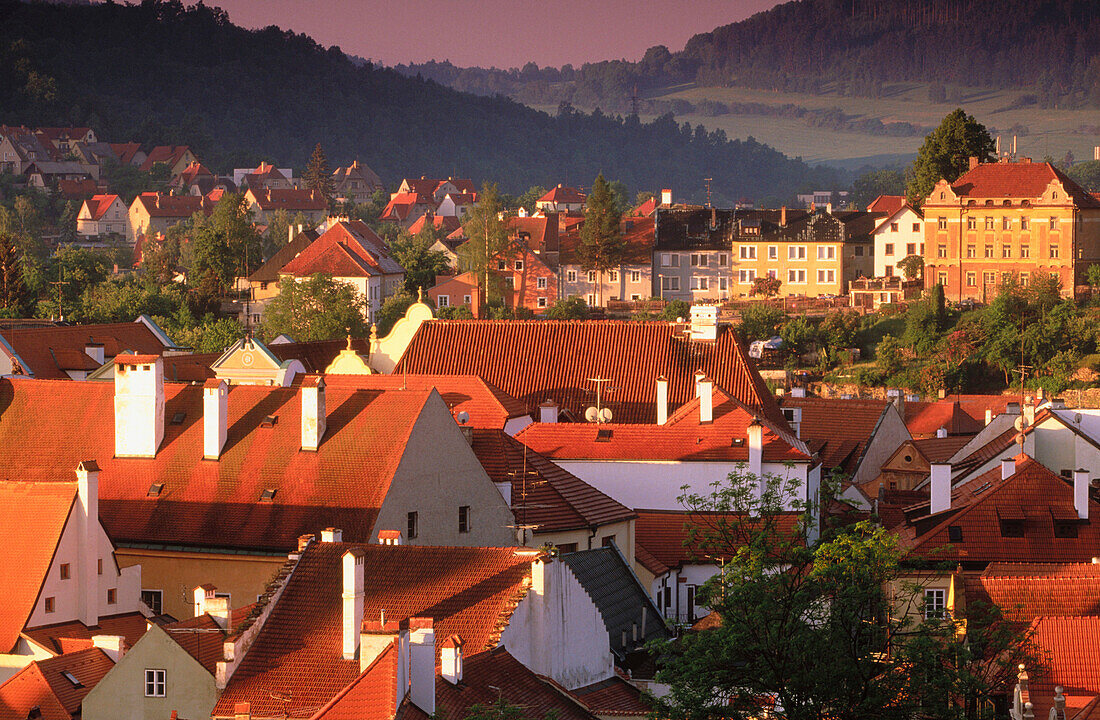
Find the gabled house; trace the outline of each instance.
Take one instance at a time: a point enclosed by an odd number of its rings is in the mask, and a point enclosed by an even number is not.
[[[183,172],[171,179],[169,186],[174,191],[179,193],[197,195],[204,195],[213,189],[217,179],[214,173],[197,161],[188,165]]]
[[[331,224],[321,235],[279,270],[280,283],[308,277],[320,273],[352,285],[367,302],[367,320],[373,323],[375,315],[386,299],[400,291],[404,281],[404,270],[390,255],[384,242],[364,222],[340,220]]]
[[[584,221],[572,225],[569,231],[561,234],[559,274],[561,298],[584,297],[589,306],[606,306],[609,301],[639,301],[653,297],[653,264],[654,222],[652,218],[625,217],[622,221],[622,230],[626,248],[620,265],[599,277],[595,271],[584,269],[580,256],[580,232]]]
[[[32,662],[0,685],[0,708],[6,718],[39,718],[43,720],[69,720],[94,717],[84,710],[83,703],[87,696],[110,670],[117,659],[98,647],[89,647],[88,649],[76,650],[53,657]]]
[[[87,237],[95,237],[112,234],[125,235],[128,227],[128,208],[118,195],[112,194],[95,195],[83,203],[77,217],[77,234]]]
[[[255,169],[235,169],[233,173],[233,179],[237,186],[244,190],[287,190],[296,188],[290,169],[279,169],[269,163],[263,162]]]
[[[140,143],[134,142],[128,143],[109,143],[109,145],[117,157],[118,161],[121,165],[129,165],[141,168],[148,156],[141,148]]]
[[[879,278],[900,276],[908,280],[913,280],[897,267],[899,262],[910,256],[924,257],[924,217],[921,210],[908,204],[905,196],[893,196],[881,195],[867,207],[869,212],[877,215],[882,214],[873,233],[874,277]]]
[[[247,278],[247,282],[252,294],[252,300],[262,302],[278,295],[279,272],[319,237],[320,233],[312,229],[297,229],[292,226],[289,230],[290,240],[278,250]],[[262,312],[262,305],[253,304],[253,312]]]
[[[99,174],[99,166],[73,161],[34,161],[27,166],[24,172],[29,186],[37,188],[46,192],[53,192],[57,189],[58,183],[63,181],[74,182],[82,182],[88,180],[98,180]]]
[[[352,164],[346,167],[337,168],[333,173],[334,188],[337,197],[349,199],[358,204],[369,202],[374,192],[384,189],[381,179],[371,168],[355,159]]]
[[[72,151],[75,143],[93,144],[97,142],[96,133],[89,127],[40,127],[35,129],[35,135],[45,143],[49,143],[63,155]]]
[[[210,365],[216,379],[223,381],[228,385],[256,385],[272,387],[288,387],[292,385],[297,375],[305,375],[305,369],[301,362],[295,359],[281,360],[272,353],[264,343],[252,337],[245,337],[238,340],[227,348],[217,360]]]
[[[106,163],[119,161],[117,155],[109,143],[101,142],[86,142],[76,141],[71,144],[69,152],[81,163],[101,166]]]
[[[445,236],[461,229],[461,223],[459,217],[453,216],[446,216],[429,212],[416,220],[407,230],[409,234],[415,236],[428,225],[432,226],[436,232],[441,233]],[[454,255],[453,251],[445,245],[443,247],[444,251]],[[456,255],[452,260],[451,265],[455,266]]]
[[[450,276],[437,276],[435,284],[426,293],[436,308],[440,308],[463,305],[468,307],[475,317],[479,316],[481,305],[480,301],[481,295],[478,279],[473,272],[467,272],[456,275]]]
[[[454,217],[460,219],[466,215],[477,202],[477,193],[469,193],[453,192],[447,194],[440,203],[436,211],[437,214],[444,217]]]
[[[50,470],[45,480],[0,482],[0,524],[9,537],[18,538],[18,552],[0,565],[0,576],[6,591],[6,608],[0,623],[0,680],[6,679],[30,662],[61,655],[71,649],[91,648],[93,636],[113,636],[116,647],[135,642],[146,629],[140,598],[142,578],[140,567],[119,567],[113,543],[100,523],[98,483],[100,470],[93,459],[71,464],[68,474]],[[68,479],[75,468],[75,482]]]
[[[559,184],[536,201],[536,208],[545,213],[549,212],[560,213],[574,213],[583,212],[587,196],[574,188]]]
[[[204,196],[194,196],[190,195],[176,196],[153,192],[146,192],[138,195],[130,206],[128,214],[129,218],[127,237],[131,244],[136,243],[138,237],[165,233],[174,225],[187,220],[196,213],[201,212],[208,216],[212,214],[216,202]]]
[[[188,146],[155,146],[147,155],[140,165],[141,171],[151,171],[156,164],[163,164],[168,166],[171,177],[175,177],[183,173],[187,167],[196,162],[197,158],[192,152]]]
[[[312,224],[318,223],[327,216],[328,207],[323,197],[315,191],[294,189],[254,189],[250,187],[245,194],[245,200],[253,214],[253,220],[257,223],[264,224],[268,222],[273,211],[282,210],[292,217],[300,213],[306,217],[308,222]]]
[[[438,204],[431,195],[414,192],[398,192],[393,195],[379,217],[380,220],[397,224],[401,227],[407,229],[420,218],[429,213],[434,213]]]
[[[422,175],[421,178],[404,178],[398,188],[397,193],[416,193],[431,197],[435,204],[440,203],[447,194],[455,193],[472,194],[476,193],[477,189],[472,180],[468,179],[450,177],[445,179],[428,178]]]
[[[55,149],[45,147],[39,139],[31,132],[10,131],[6,133],[0,133],[0,171],[7,172],[18,175],[24,175],[26,171],[33,163],[59,160]]]

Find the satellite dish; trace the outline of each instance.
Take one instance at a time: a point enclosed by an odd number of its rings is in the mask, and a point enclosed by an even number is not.
[[[585,414],[585,419],[589,422],[593,423],[598,422],[599,416],[599,412],[596,407],[592,406],[586,409]]]
[[[465,425],[469,420],[469,413],[466,411],[460,411],[456,416],[457,422],[461,425]]]
[[[1022,416],[1018,416],[1014,422],[1014,427],[1018,432],[1022,432],[1029,425],[1026,419]]]
[[[605,423],[609,423],[612,419],[612,411],[608,408],[605,407],[600,410],[598,414],[600,422]]]

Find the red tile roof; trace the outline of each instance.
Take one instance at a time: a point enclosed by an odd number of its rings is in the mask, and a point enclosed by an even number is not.
[[[625,244],[625,249],[622,261],[625,264],[633,264],[652,265],[652,255],[655,237],[655,220],[649,216],[645,218],[624,218],[621,225]],[[571,224],[568,231],[562,233],[560,237],[560,261],[562,265],[569,264],[576,265],[581,264],[579,252],[581,244],[580,232],[584,224],[582,220]]]
[[[197,660],[212,676],[216,671],[216,664],[224,658],[223,644],[226,634],[223,629],[211,615],[205,614],[165,625],[161,628],[189,654]],[[239,626],[251,613],[256,604],[250,604],[243,607],[232,610],[230,614],[230,630]]]
[[[686,564],[704,564],[712,562],[706,557],[708,553],[690,540],[691,528],[699,528],[705,532],[707,527],[714,527],[718,522],[735,528],[746,521],[744,514],[732,513],[638,510],[635,531],[636,555],[639,549],[645,548],[649,556],[661,564],[649,570],[658,569],[662,572]],[[798,530],[799,516],[794,513],[785,513],[778,519],[778,531],[793,537],[802,537]]]
[[[70,180],[62,178],[58,180],[58,191],[64,197],[70,199],[79,199],[84,198],[97,192],[100,188],[96,181],[90,178],[86,178],[78,180]]]
[[[192,184],[198,177],[203,176],[214,177],[213,173],[198,161],[192,161],[181,174],[181,180],[186,184]]]
[[[1100,693],[1100,617],[1038,617],[1031,626],[1033,642],[1046,653],[1047,669],[1042,679],[1044,685],[1061,685],[1067,694]],[[1032,701],[1036,702],[1036,689],[1032,688]],[[1046,700],[1047,708],[1053,700]]]
[[[655,196],[651,196],[648,200],[633,209],[630,214],[633,217],[647,217],[651,216],[655,213],[658,203],[658,198]]]
[[[228,396],[228,439],[219,462],[203,461],[202,387],[165,383],[165,419],[183,413],[182,424],[166,422],[164,439],[155,459],[115,458],[112,428],[114,387],[112,383],[17,380],[0,381],[0,463],[23,479],[36,480],[68,476],[82,459],[93,458],[100,463],[100,516],[113,540],[276,550],[280,552],[296,547],[298,536],[325,526],[343,527],[345,539],[367,540],[413,426],[431,395],[426,391],[384,392],[334,386],[327,391],[328,427],[318,452],[301,452],[300,418],[301,400],[297,389],[234,385]],[[146,497],[151,483],[165,483],[158,498]],[[273,502],[258,502],[268,487],[277,491]],[[280,417],[274,427],[260,427],[268,414]]]
[[[1,481],[0,486],[0,534],[12,539],[18,549],[18,559],[0,564],[0,587],[4,587],[5,601],[0,607],[0,653],[10,652],[15,645],[35,606],[76,496],[76,482],[44,482]],[[69,478],[77,465],[74,461],[66,474],[58,476]],[[8,465],[6,472],[20,477],[16,470]]]
[[[201,211],[208,215],[212,214],[214,204],[200,196],[186,195],[176,196],[151,192],[144,192],[137,196],[135,202],[140,203],[150,217],[171,218],[188,218],[195,213]]]
[[[250,702],[253,717],[294,716],[324,705],[360,676],[359,660],[342,660],[342,602],[341,598],[342,554],[353,548],[363,551],[365,585],[364,618],[377,618],[383,610],[387,621],[400,622],[411,617],[432,617],[437,647],[457,633],[464,641],[465,668],[470,668],[476,655],[497,646],[499,635],[529,587],[532,557],[516,555],[512,548],[463,548],[312,543],[303,553],[280,598],[214,708],[213,716],[232,716],[235,702]],[[291,697],[288,704],[272,698],[273,693]]]
[[[914,447],[931,463],[939,463],[946,462],[968,443],[973,439],[972,436],[950,436],[943,438],[936,437],[916,439],[911,441]]]
[[[66,720],[80,716],[80,706],[83,699],[115,664],[101,649],[93,648],[31,663],[0,686],[0,717],[22,720],[33,717],[39,717],[43,720]],[[80,684],[79,688],[63,676],[62,672],[71,673]],[[40,715],[35,716],[31,712],[37,706]]]
[[[0,334],[22,360],[24,370],[38,379],[69,379],[66,369],[92,370],[99,367],[85,351],[86,344],[102,343],[105,357],[111,358],[126,350],[147,354],[161,354],[166,347],[157,336],[142,322],[121,323],[0,330]],[[5,351],[0,345],[0,352]]]
[[[140,143],[134,142],[128,143],[113,143],[109,144],[112,150],[118,157],[120,164],[125,165],[131,164],[134,157],[137,153],[141,151],[141,147]]]
[[[90,215],[92,220],[100,220],[112,204],[119,196],[115,194],[97,194],[86,201],[89,208]]]
[[[598,525],[628,520],[636,516],[633,511],[609,497],[498,429],[474,431],[474,452],[494,482],[511,482],[512,508],[518,523],[536,526],[535,533],[594,527]]]
[[[903,546],[914,554],[975,563],[1027,561],[1032,562],[1088,562],[1100,546],[1100,503],[1089,499],[1090,522],[1076,524],[1078,537],[1055,537],[1054,519],[1074,519],[1073,485],[1025,454],[1015,457],[1016,473],[1002,480],[1002,469],[998,466],[955,489],[952,494],[952,510],[935,516],[928,515],[926,505],[922,512],[914,512],[905,529],[899,528]],[[1003,537],[1001,531],[1001,517],[1022,518],[1024,523],[1024,537]],[[961,527],[962,541],[952,543],[949,537],[949,526]]]
[[[173,166],[177,163],[190,151],[189,146],[156,146],[149,152],[147,157],[140,167],[141,171],[150,171],[155,163],[164,163]]]
[[[459,218],[455,216],[443,216],[431,214],[425,214],[418,218],[408,229],[409,235],[417,235],[430,222],[435,229],[440,229],[447,234],[449,234],[461,228],[461,222]]]
[[[88,646],[84,643],[89,642],[94,635],[116,635],[124,637],[128,646],[132,646],[143,636],[147,628],[146,618],[139,612],[132,612],[112,616],[100,617],[97,626],[87,626],[77,620],[24,630],[23,634],[51,652],[58,653],[66,652],[71,648]]]
[[[907,204],[907,199],[905,195],[879,195],[867,207],[868,212],[884,213],[887,215],[892,215]]]
[[[559,184],[553,188],[537,200],[537,202],[566,203],[572,204],[579,203],[584,203],[586,199],[586,195],[580,193],[577,189]]]
[[[1094,208],[1100,207],[1100,203],[1074,181],[1050,163],[1033,163],[1029,162],[1009,162],[982,163],[965,173],[951,184],[951,189],[959,196],[984,199],[1017,198],[1035,199],[1043,195],[1051,183],[1060,183],[1066,193],[1070,195],[1078,206]]]
[[[398,365],[394,374],[475,374],[534,409],[549,398],[558,402],[563,411],[577,419],[583,419],[585,408],[595,403],[595,386],[588,378],[609,377],[611,389],[603,394],[602,403],[612,410],[617,423],[654,423],[656,418],[656,380],[660,375],[669,379],[669,403],[674,409],[695,397],[695,372],[700,369],[727,393],[782,427],[787,425],[775,400],[731,330],[722,332],[715,343],[694,342],[684,339],[684,325],[674,323],[614,321],[518,321],[430,320],[421,325]]]
[[[644,699],[640,690],[617,675],[606,680],[573,690],[572,694],[592,712],[602,717],[612,715],[648,716],[653,709]]]
[[[312,716],[310,720],[392,720],[395,715],[395,697],[397,689],[398,654],[395,643],[391,643],[363,672]]]
[[[318,272],[336,277],[366,277],[384,274],[403,274],[403,269],[389,254],[384,242],[362,221],[343,221],[335,223],[279,270],[281,275],[292,275],[296,277],[308,277]]]
[[[718,388],[714,390],[712,404],[713,421],[709,423],[700,422],[699,399],[693,399],[671,415],[665,425],[570,423],[532,423],[516,436],[526,445],[552,459],[696,461],[717,461],[748,462],[748,442],[733,444],[733,439],[747,437],[747,429],[756,414]],[[766,462],[807,462],[811,460],[808,446],[764,417],[763,456]]]
[[[824,470],[838,468],[849,475],[853,473],[889,404],[885,401],[857,399],[835,399],[785,396],[779,399],[780,408],[801,408],[801,416],[799,436],[806,440],[819,440],[825,442],[818,451]],[[844,422],[837,422],[837,418],[843,418]]]
[[[317,212],[327,210],[327,205],[323,197],[314,191],[301,189],[268,189],[264,188],[256,189],[250,188],[247,193],[263,211],[270,211],[281,209],[290,212]]]
[[[1041,616],[1100,616],[1100,564],[1086,563],[999,563],[991,563],[980,575],[966,580],[967,603],[974,599],[991,602],[1001,608],[1004,617],[1010,620],[1029,623]]]
[[[436,205],[430,193],[424,194],[413,192],[396,194],[385,207],[379,217],[384,220],[396,220],[405,221],[415,206],[420,205],[434,208]]]

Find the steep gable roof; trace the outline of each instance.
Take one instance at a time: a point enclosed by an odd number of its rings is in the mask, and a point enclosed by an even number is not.
[[[429,213],[421,216],[408,228],[407,232],[411,235],[416,235],[421,231],[430,223],[434,229],[440,229],[447,234],[449,234],[461,228],[461,220],[456,216],[442,216]]]
[[[784,396],[778,401],[782,409],[799,408],[801,415],[799,434],[800,438],[824,441],[818,452],[825,470],[836,468],[850,474],[854,472],[889,404],[885,401],[858,399],[840,399]],[[845,421],[837,422],[842,417]]]
[[[318,273],[341,277],[365,277],[384,274],[401,274],[405,271],[389,254],[384,242],[362,221],[341,221],[335,223],[283,267],[279,274],[306,277]]]
[[[1041,616],[1100,616],[1100,565],[1093,563],[1032,563],[997,562],[989,564],[983,572],[966,583],[967,601],[974,599],[985,600],[998,606],[1006,619],[1028,623]]]
[[[586,195],[580,192],[576,188],[568,187],[560,184],[550,190],[536,201],[539,203],[566,203],[570,204],[583,203],[586,201]]]
[[[363,672],[312,716],[309,720],[392,720],[395,716],[398,664],[398,651],[395,645],[396,641],[385,648]]]
[[[139,203],[150,217],[169,218],[188,218],[195,213],[201,211],[208,215],[212,214],[214,203],[201,196],[185,195],[176,196],[153,192],[143,192],[135,198],[135,203]]]
[[[360,179],[366,182],[369,188],[374,187],[382,188],[382,183],[381,178],[367,165],[354,160],[352,164],[346,167],[340,167],[335,169],[333,173],[333,178],[338,188],[343,183],[353,179]]]
[[[395,374],[476,374],[533,409],[550,397],[573,418],[583,418],[584,409],[595,402],[595,386],[588,378],[610,378],[612,390],[602,394],[603,405],[611,408],[618,423],[654,423],[656,418],[656,380],[660,375],[669,379],[669,402],[673,409],[693,399],[695,392],[694,372],[701,370],[731,396],[781,427],[788,427],[777,404],[732,331],[722,331],[715,343],[696,342],[684,339],[684,325],[675,323],[616,321],[500,321],[435,319],[422,323],[395,370]]]
[[[328,208],[323,196],[312,190],[300,189],[282,189],[254,188],[250,187],[246,195],[254,200],[257,206],[264,211],[272,211],[280,209],[290,212],[318,212]]]
[[[120,164],[125,165],[133,164],[134,156],[141,152],[141,144],[133,141],[128,143],[109,143],[110,148],[116,155]]]
[[[282,247],[254,272],[248,278],[249,282],[276,282],[279,278],[279,272],[288,263],[296,257],[311,244],[319,235],[316,231],[311,229],[297,234],[292,240]]]
[[[103,344],[105,357],[114,357],[126,349],[142,354],[161,354],[167,346],[145,323],[137,322],[0,330],[2,338],[21,361],[24,371],[38,379],[69,379],[66,369],[90,370],[99,367],[84,351],[89,342]],[[6,351],[0,342],[0,352]]]
[[[100,648],[90,648],[31,663],[0,686],[0,705],[4,717],[21,719],[35,717],[31,711],[37,706],[41,720],[68,720],[73,717],[79,717],[82,700],[115,664]],[[62,672],[71,674],[79,683],[78,687],[63,676]]]
[[[891,215],[906,206],[907,200],[906,195],[878,195],[867,207],[867,212],[879,212]]]
[[[205,613],[199,616],[167,624],[160,627],[169,637],[213,675],[216,671],[216,663],[224,659],[223,641],[227,633],[210,614]],[[230,630],[239,626],[251,613],[255,604],[250,604],[230,611]]]
[[[434,208],[436,204],[430,193],[409,192],[405,193],[396,193],[383,210],[379,217],[384,220],[394,220],[405,221],[416,206],[425,206]]]
[[[139,612],[135,611],[111,616],[100,616],[95,626],[88,626],[78,620],[37,627],[24,630],[23,635],[53,653],[65,653],[75,648],[82,649],[91,646],[91,638],[96,635],[115,635],[124,637],[128,646],[132,646],[143,636],[147,628],[146,618]]]
[[[89,218],[92,220],[100,220],[106,212],[116,200],[120,200],[118,194],[97,194],[84,202],[88,206],[89,212]]]
[[[343,528],[346,539],[367,540],[414,425],[428,403],[442,403],[437,394],[427,391],[384,392],[337,386],[327,390],[327,430],[317,452],[301,452],[301,399],[299,389],[236,385],[228,393],[228,437],[219,462],[204,461],[202,386],[165,383],[165,437],[155,458],[114,458],[113,416],[114,383],[14,380],[0,380],[0,464],[26,480],[52,480],[73,470],[81,459],[96,458],[100,466],[100,517],[108,533],[116,542],[154,542],[206,547],[262,549],[283,552],[296,546],[298,536],[329,525]],[[272,502],[260,501],[266,489],[276,490]],[[164,484],[157,496],[148,497],[151,484]],[[278,418],[270,428],[262,426],[269,415]],[[180,415],[179,425],[168,421]]]
[[[75,482],[32,482],[0,480],[0,532],[5,537],[20,539],[18,556],[0,564],[0,584],[5,590],[5,601],[0,608],[0,652],[10,652],[32,613],[77,495]],[[19,476],[16,468],[7,465],[7,472]],[[68,470],[69,474],[78,465],[75,461]]]
[[[139,168],[144,171],[150,171],[155,163],[164,163],[170,166],[174,166],[185,156],[190,152],[190,148],[185,145],[175,146],[166,145],[154,147],[148,154],[145,160]]]
[[[383,611],[388,624],[419,616],[433,618],[437,648],[456,633],[463,639],[466,664],[477,654],[495,647],[504,626],[529,587],[532,556],[516,554],[513,548],[475,548],[363,545],[343,543],[310,543],[280,597],[215,707],[214,716],[231,716],[236,702],[249,702],[254,717],[280,716],[284,710],[292,715],[324,705],[360,676],[359,660],[342,660],[342,555],[353,548],[363,553],[365,586],[364,619],[377,619]],[[291,697],[288,704],[272,698],[273,693]]]

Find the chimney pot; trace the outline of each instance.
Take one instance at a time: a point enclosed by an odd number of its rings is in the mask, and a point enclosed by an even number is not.
[[[556,402],[551,399],[548,399],[540,405],[540,422],[543,423],[553,424],[558,422],[558,406]]]
[[[941,427],[937,429],[936,434],[936,438],[946,438],[948,435],[946,427]]]
[[[763,461],[763,427],[759,421],[755,416],[747,428],[748,451],[749,465],[749,472],[756,477],[763,480],[762,459]]]
[[[303,378],[301,390],[302,403],[301,420],[301,449],[307,451],[316,451],[319,447],[327,427],[325,391],[325,383],[323,377],[316,375],[308,375]]]
[[[660,201],[662,205],[672,205],[672,189],[666,188],[661,190],[661,199]]]
[[[120,355],[115,357],[115,390],[114,397],[115,419],[115,455],[119,457],[155,457],[164,435],[164,383],[163,362],[160,356],[132,355]]]
[[[705,377],[697,383],[700,409],[700,423],[711,423],[713,420],[713,384],[711,380]]]
[[[784,204],[781,208],[781,220],[780,224],[784,227],[787,225],[787,208]]]
[[[298,552],[301,552],[305,550],[309,544],[315,540],[315,536],[312,534],[304,534],[298,537]]]
[[[223,380],[211,379],[204,384],[203,395],[204,459],[218,460],[227,438],[228,417],[227,402],[228,387]]]
[[[342,557],[342,633],[343,637],[342,648],[343,659],[352,660],[358,658],[360,647],[360,631],[363,619],[364,599],[364,553],[361,549],[355,548],[344,553]]]
[[[338,528],[329,527],[322,530],[321,537],[321,541],[325,543],[338,543],[342,542],[342,530]]]

